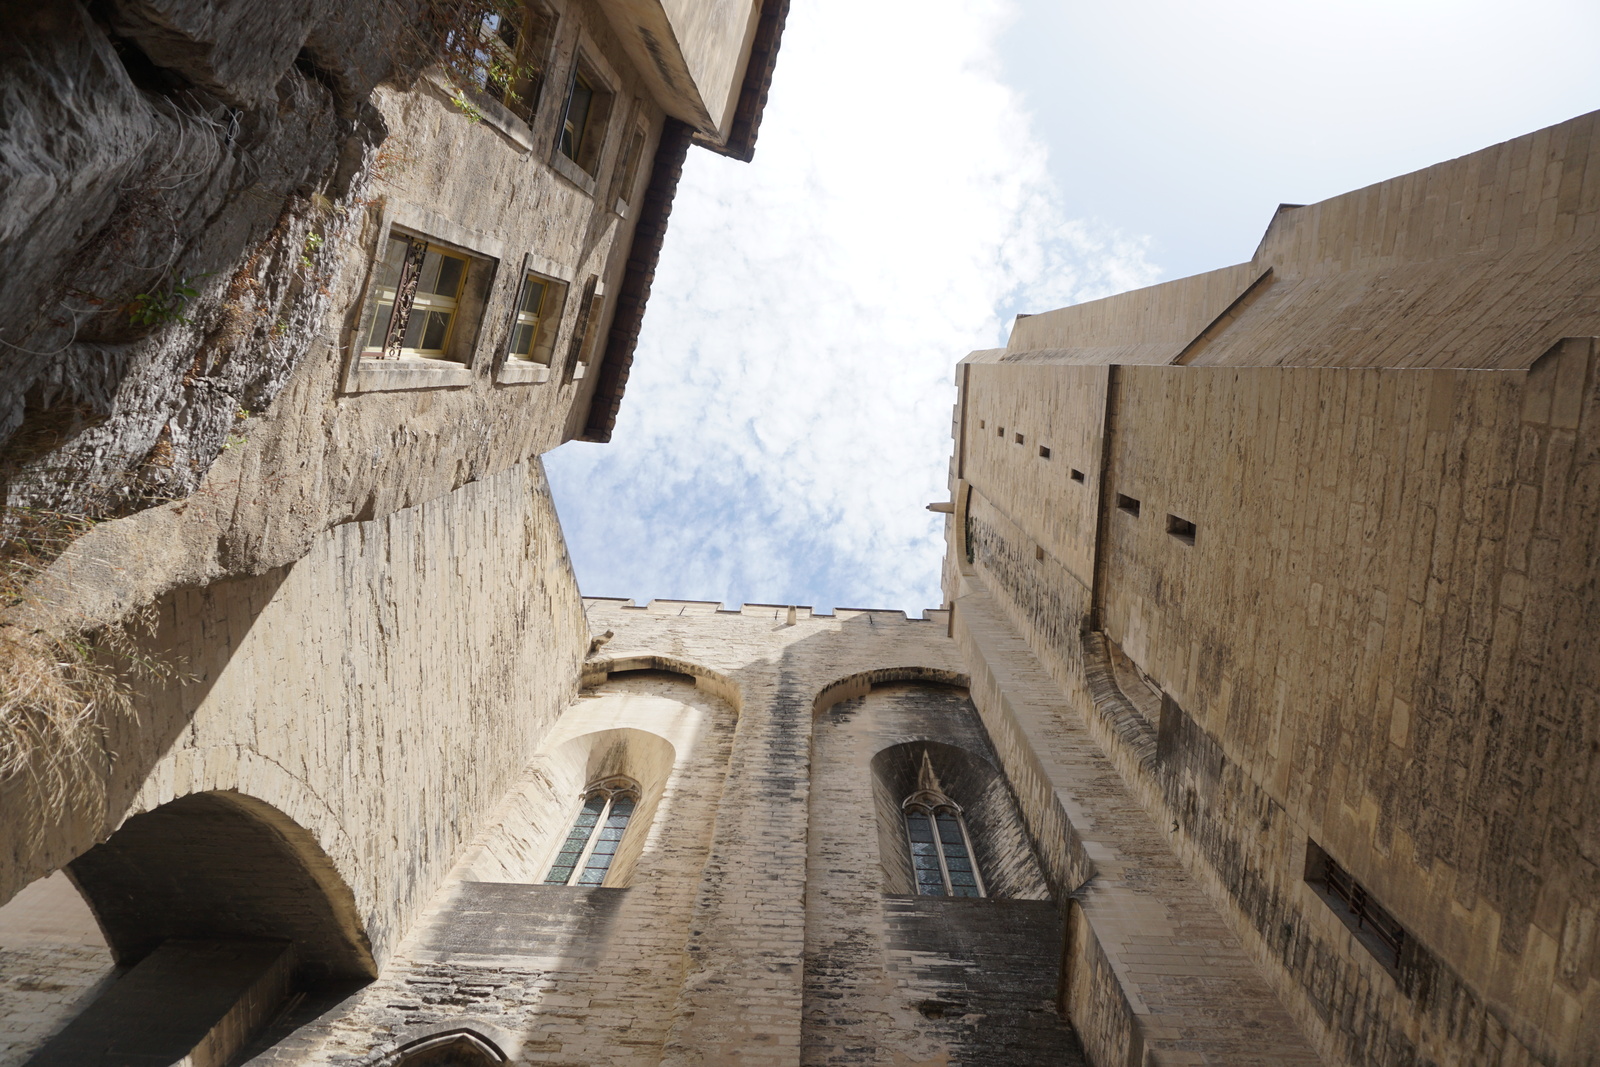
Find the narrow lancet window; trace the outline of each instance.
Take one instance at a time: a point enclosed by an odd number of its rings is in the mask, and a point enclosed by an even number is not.
[[[940,794],[922,791],[907,799],[903,807],[918,895],[934,896],[980,897],[984,895],[981,879],[972,855],[964,823],[958,807]]]
[[[609,779],[585,789],[583,801],[570,832],[555,859],[545,881],[547,885],[603,885],[637,804],[638,790],[634,783],[626,779]]]

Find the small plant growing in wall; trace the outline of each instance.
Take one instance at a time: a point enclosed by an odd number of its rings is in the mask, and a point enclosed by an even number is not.
[[[304,247],[300,260],[302,270],[308,273],[313,269],[313,262],[312,257],[323,247],[325,239],[322,235],[313,231],[308,233],[305,238]]]
[[[203,274],[195,278],[186,277],[170,283],[167,287],[136,295],[128,308],[131,325],[138,327],[149,327],[170,325],[175,323],[189,325],[193,321],[185,314],[191,302],[200,295],[194,283],[207,276]]]
[[[471,123],[479,123],[483,117],[482,111],[470,100],[466,96],[462,90],[457,89],[452,98],[452,103]]]

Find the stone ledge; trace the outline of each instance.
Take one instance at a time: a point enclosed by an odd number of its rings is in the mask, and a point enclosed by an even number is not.
[[[471,369],[461,364],[443,360],[383,360],[360,356],[354,371],[349,393],[421,389],[460,388],[471,385],[474,376]]]
[[[494,381],[498,384],[514,384],[543,383],[550,379],[550,368],[546,365],[518,359],[508,359],[497,370]]]

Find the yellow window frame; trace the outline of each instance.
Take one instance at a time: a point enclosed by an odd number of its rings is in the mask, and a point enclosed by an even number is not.
[[[539,345],[540,333],[546,309],[551,300],[552,281],[532,272],[525,272],[523,284],[524,288],[519,297],[513,328],[512,341],[508,354],[510,358],[528,362],[540,362],[533,356]],[[540,291],[538,303],[531,311],[524,310],[522,304],[529,285],[539,285]],[[526,350],[519,351],[515,346],[516,333],[524,327],[528,327]]]
[[[428,242],[424,246],[424,264],[428,253],[438,254],[439,258],[459,261],[462,265],[453,296],[422,291],[420,287],[412,294],[410,315],[440,312],[449,316],[444,336],[437,348],[399,348],[399,355],[433,359],[446,359],[460,316],[460,301],[471,267],[471,257],[450,248]],[[379,312],[386,306],[392,311],[398,296],[398,286],[379,285],[375,287],[373,296],[374,318],[363,351],[364,355],[382,358],[388,354],[388,322],[380,322]],[[399,230],[390,236],[389,241],[404,241],[410,236]],[[377,344],[373,344],[373,334],[380,329],[384,331],[385,337]]]

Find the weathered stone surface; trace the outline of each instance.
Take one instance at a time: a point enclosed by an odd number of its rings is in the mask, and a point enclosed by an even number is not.
[[[588,634],[541,470],[534,463],[464,487],[436,501],[321,534],[304,560],[267,575],[181,590],[164,598],[150,652],[181,664],[186,677],[141,693],[137,721],[108,721],[100,777],[79,803],[105,811],[104,821],[62,820],[51,827],[41,847],[29,847],[23,818],[4,819],[6,895],[84,852],[130,816],[198,791],[235,791],[266,805],[309,833],[351,893],[363,932],[380,962],[410,926],[481,823],[502,799],[575,689]],[[23,783],[12,783],[3,795],[8,812],[30,799]]]
[[[1592,300],[1600,190],[1591,180],[1593,115],[1322,204],[1281,212],[1252,264],[1227,277],[1271,276],[1219,313],[1221,273],[1020,321],[1011,351],[976,353],[963,368],[947,588],[957,601],[956,631],[1026,642],[1032,670],[1048,671],[1072,730],[1081,723],[1223,912],[1324,1057],[1348,1063],[1583,1064],[1593,1053],[1600,983],[1591,914],[1600,894],[1593,851],[1596,703],[1596,364]],[[1396,959],[1378,955],[1308,880],[1313,846],[1332,858],[1404,928]],[[1110,1025],[1084,1037],[1091,1054],[1132,1040]],[[1132,965],[1109,945],[1090,971],[1121,974]],[[1099,937],[1089,897],[1080,929]]]

